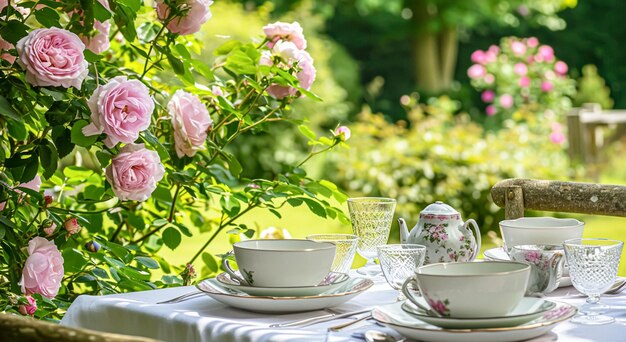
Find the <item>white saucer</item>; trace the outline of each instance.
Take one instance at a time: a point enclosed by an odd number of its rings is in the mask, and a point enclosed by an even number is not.
[[[503,247],[497,247],[486,250],[483,254],[486,260],[501,261],[510,261],[510,257],[506,252]],[[565,265],[563,268],[563,273],[559,284],[559,288],[564,287],[572,286],[571,278],[569,276],[569,268]]]
[[[553,301],[530,297],[524,297],[520,302],[511,312],[501,317],[479,318],[462,318],[440,317],[430,316],[420,309],[414,304],[408,300],[402,305],[402,309],[424,322],[440,327],[450,329],[464,329],[487,328],[506,328],[521,325],[539,317],[544,313],[555,308],[557,304]],[[426,302],[422,297],[417,300],[423,301],[422,305],[427,306]]]
[[[215,300],[227,305],[237,308],[255,312],[268,313],[285,313],[311,311],[319,310],[339,305],[355,297],[374,285],[373,280],[361,278],[351,278],[338,288],[332,291],[315,296],[274,297],[270,296],[252,296],[239,291],[232,290],[224,287],[215,279],[211,278],[203,281],[196,285],[198,289]]]
[[[216,279],[222,287],[243,292],[250,295],[257,296],[291,297],[302,296],[313,296],[332,291],[344,284],[350,277],[344,273],[331,272],[320,284],[313,286],[289,287],[261,287],[242,285],[236,280],[232,279],[228,273],[225,272],[218,275]]]
[[[566,303],[558,302],[555,308],[546,312],[537,319],[514,327],[498,328],[464,329],[446,329],[434,326],[421,321],[401,308],[403,302],[396,303],[380,306],[373,310],[372,317],[377,321],[395,330],[400,334],[410,339],[432,342],[506,342],[526,340],[540,336],[550,331],[559,323],[568,319],[575,315],[577,311],[576,307]]]

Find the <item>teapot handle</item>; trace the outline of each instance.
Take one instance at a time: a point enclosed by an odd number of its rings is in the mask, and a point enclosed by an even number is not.
[[[480,252],[481,246],[481,234],[478,226],[475,220],[473,219],[468,219],[463,225],[465,229],[468,229],[468,225],[472,225],[473,226],[476,237],[477,246],[473,254],[470,259],[470,261],[473,261],[477,257]]]

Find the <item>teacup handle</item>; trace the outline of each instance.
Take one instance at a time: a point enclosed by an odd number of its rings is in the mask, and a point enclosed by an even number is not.
[[[234,251],[230,251],[224,255],[222,259],[222,265],[224,270],[228,273],[231,278],[239,282],[240,285],[250,285],[247,281],[236,273],[231,267],[229,263],[229,257],[233,256],[234,255]]]
[[[413,288],[417,289],[418,287],[417,283],[417,279],[413,276],[407,279],[403,284],[401,290],[405,297],[417,306],[417,307],[431,315],[440,317],[441,315],[430,308],[424,306],[418,302],[413,292],[409,291],[408,287],[410,284]],[[421,297],[421,294],[418,295]]]
[[[469,261],[473,261],[477,257],[480,252],[481,248],[481,234],[478,226],[475,220],[473,219],[469,219],[464,223],[464,227],[466,230],[471,223],[472,226],[476,237],[477,247],[471,257]]]
[[[562,264],[564,261],[564,257],[561,253],[556,253],[550,258],[549,263],[550,271],[549,284],[545,292],[551,292],[557,289],[560,284],[561,279],[562,275]]]

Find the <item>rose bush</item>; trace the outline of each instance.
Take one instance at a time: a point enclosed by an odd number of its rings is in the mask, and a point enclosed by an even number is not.
[[[313,156],[344,144],[351,132],[343,127],[321,137],[303,124],[297,126],[312,148],[309,155],[265,179],[244,179],[241,164],[228,150],[242,137],[264,131],[278,122],[298,122],[290,117],[290,107],[303,96],[318,99],[310,90],[317,74],[312,57],[308,53],[302,27],[297,23],[271,23],[251,42],[228,40],[214,50],[214,60],[198,59],[203,44],[192,35],[210,22],[212,0],[158,0],[152,8],[137,0],[62,0],[31,2],[0,2],[0,53],[0,219],[0,293],[0,304],[5,311],[56,319],[79,294],[104,294],[190,284],[199,266],[206,277],[219,271],[219,252],[206,249],[219,234],[230,234],[235,238],[255,236],[256,232],[238,221],[254,208],[264,208],[280,218],[279,209],[285,205],[306,207],[319,216],[348,221],[342,210],[331,205],[330,198],[342,202],[347,198],[331,181],[310,179],[301,166]],[[189,252],[187,265],[173,265],[158,255],[161,248],[178,249],[183,235],[190,236],[205,232],[203,248]]]
[[[486,123],[489,128],[500,128],[506,125],[507,120],[527,123],[531,128],[539,130],[547,136],[561,131],[549,129],[561,121],[563,115],[571,106],[571,97],[575,92],[575,82],[567,76],[568,67],[566,63],[557,59],[552,47],[540,43],[536,37],[525,38],[507,37],[502,39],[500,46],[492,45],[486,50],[477,50],[472,53],[471,59],[474,64],[468,68],[467,73],[471,80],[472,86],[481,92],[481,98],[485,105]],[[559,139],[551,139],[556,143],[561,143]]]

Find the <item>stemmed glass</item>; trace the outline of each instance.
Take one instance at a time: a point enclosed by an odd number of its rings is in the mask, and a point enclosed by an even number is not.
[[[612,286],[616,279],[623,245],[623,241],[595,238],[579,238],[566,240],[564,246],[566,256],[573,285],[578,291],[588,296],[586,303],[580,307],[580,314],[570,320],[574,323],[593,325],[613,323],[616,319],[602,314],[609,309],[607,305],[600,303],[600,296]]]
[[[348,206],[354,234],[360,238],[357,249],[358,253],[367,260],[367,264],[357,270],[358,273],[370,276],[375,276],[381,273],[380,267],[375,264],[374,260],[377,255],[377,247],[387,243],[388,238],[394,214],[396,203],[395,199],[375,197],[348,198]]]
[[[392,244],[378,247],[378,257],[380,262],[380,266],[387,282],[391,287],[399,292],[397,299],[399,301],[407,299],[401,291],[403,283],[410,277],[414,275],[417,268],[423,265],[426,253],[426,246],[415,244]]]

